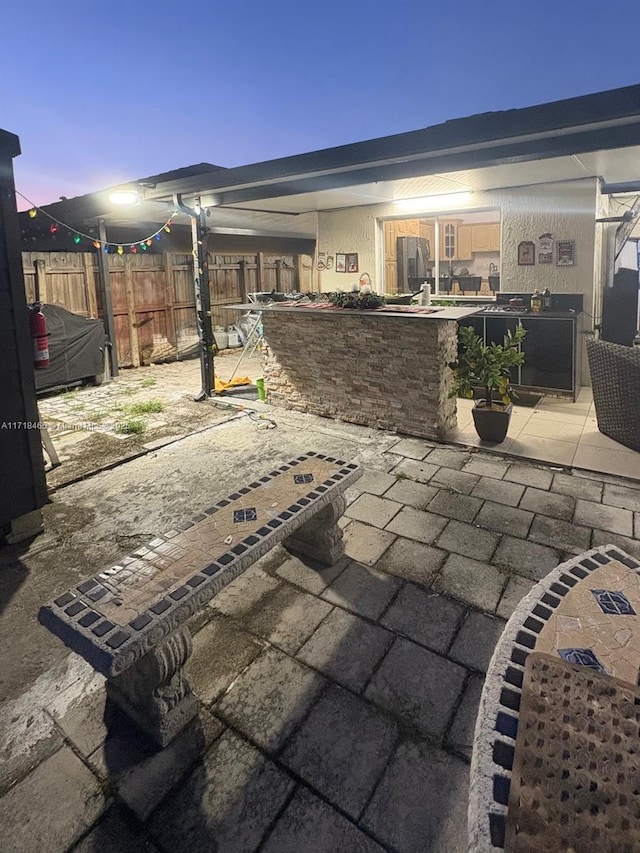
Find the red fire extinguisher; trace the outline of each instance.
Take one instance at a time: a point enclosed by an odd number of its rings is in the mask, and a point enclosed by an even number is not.
[[[50,361],[47,330],[46,319],[41,309],[41,303],[35,302],[30,308],[30,332],[33,343],[34,351],[34,367],[37,369],[43,369],[50,366]]]

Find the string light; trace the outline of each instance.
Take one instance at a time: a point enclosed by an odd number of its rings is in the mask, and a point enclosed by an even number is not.
[[[145,251],[153,244],[153,240],[160,241],[162,232],[171,233],[172,218],[180,211],[174,210],[169,218],[157,231],[141,240],[128,243],[118,244],[100,241],[93,235],[78,231],[62,221],[57,219],[45,210],[39,207],[16,189],[16,194],[33,207],[28,210],[29,217],[33,219],[40,213],[48,218],[51,222],[49,229],[51,235],[56,234],[60,228],[65,229],[73,234],[73,241],[77,246],[84,236],[95,249],[103,249],[106,254],[115,251],[121,256],[124,252],[128,248],[132,254],[136,254],[139,248]]]

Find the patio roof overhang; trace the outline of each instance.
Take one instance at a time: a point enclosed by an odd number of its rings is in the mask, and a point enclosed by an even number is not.
[[[66,221],[97,222],[101,217],[108,227],[159,226],[170,216],[177,193],[189,207],[198,201],[211,212],[208,225],[212,233],[252,237],[284,237],[309,241],[316,237],[316,212],[454,192],[464,189],[483,191],[596,177],[612,185],[640,181],[640,85],[636,85],[531,107],[471,116],[410,132],[235,168],[199,166],[160,176],[152,187],[148,179],[132,183],[142,188],[142,202],[130,208],[113,208],[107,190],[48,206],[46,210]]]
[[[159,187],[149,193],[148,198],[167,198],[167,192],[180,191],[184,198],[199,196],[204,205],[221,210],[240,207],[292,214],[383,202],[427,194],[452,192],[463,187],[482,190],[599,176],[610,183],[640,180],[640,85],[521,109],[478,115],[411,132],[217,172]]]

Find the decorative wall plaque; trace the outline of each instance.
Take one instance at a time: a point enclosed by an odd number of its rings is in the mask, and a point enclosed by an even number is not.
[[[538,264],[552,264],[553,262],[554,236],[550,233],[544,233],[539,238],[539,243]]]
[[[518,246],[518,265],[535,265],[535,243],[532,241],[521,241]]]
[[[576,262],[576,253],[575,240],[571,239],[572,240],[558,240],[556,243],[556,266],[574,266]]]

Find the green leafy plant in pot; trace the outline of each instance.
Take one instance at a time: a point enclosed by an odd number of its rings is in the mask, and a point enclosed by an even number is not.
[[[454,375],[454,384],[449,396],[462,396],[472,399],[479,392],[485,396],[478,398],[472,411],[476,431],[482,440],[499,443],[505,440],[513,408],[511,400],[518,396],[510,384],[510,369],[524,364],[524,354],[519,347],[527,333],[520,322],[514,332],[508,331],[502,344],[497,343],[485,344],[472,327],[463,325],[459,330],[459,348],[457,361],[449,363]]]

